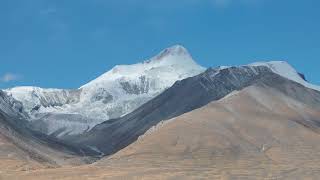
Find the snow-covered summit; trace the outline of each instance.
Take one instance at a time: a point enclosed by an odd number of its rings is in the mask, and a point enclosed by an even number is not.
[[[238,67],[250,67],[263,66],[267,67],[273,72],[279,75],[288,79],[296,82],[304,86],[315,90],[320,91],[320,86],[314,85],[308,82],[304,79],[303,75],[296,71],[288,62],[284,61],[261,61],[259,62],[255,62],[247,65],[235,66]],[[225,69],[232,67],[233,66],[219,66],[215,68],[217,71]]]
[[[286,78],[296,82],[304,86],[315,90],[320,91],[320,86],[317,86],[307,82],[301,76],[290,64],[285,61],[271,61],[267,62],[258,62],[250,64],[248,65],[251,66],[265,66],[270,68],[273,72],[282,76]]]
[[[121,116],[130,112],[150,99],[173,85],[177,80],[181,80],[202,73],[205,69],[196,63],[185,48],[177,45],[166,49],[161,52],[156,56],[148,60],[143,61],[143,62],[131,65],[119,65],[92,81],[81,87],[82,92],[81,95],[80,102],[91,108],[85,108],[90,111],[99,105],[100,106],[108,109],[102,118],[113,118]],[[97,112],[95,111],[92,115],[96,116]],[[115,112],[112,115],[110,109]],[[101,108],[96,110],[100,112]]]
[[[137,78],[137,76],[146,75],[156,77],[162,74],[170,76],[172,77],[167,77],[175,81],[181,79],[181,78],[189,75],[194,75],[200,71],[204,71],[205,69],[196,63],[192,58],[187,49],[180,45],[176,45],[171,47],[164,50],[154,57],[148,60],[143,61],[143,62],[131,65],[118,65],[113,68],[109,71],[94,80],[83,86],[79,89],[84,89],[95,84],[100,84],[107,80],[113,79],[124,78],[122,77],[131,78]],[[161,78],[166,78],[165,76]]]
[[[72,90],[50,89],[44,89],[36,87],[19,87],[5,90],[10,95],[24,104],[24,110],[29,113],[30,117],[33,117],[32,121],[40,120],[44,125],[46,124],[51,127],[42,127],[42,129],[48,129],[48,134],[63,129],[67,132],[75,131],[79,133],[83,130],[89,129],[88,123],[91,127],[106,120],[120,117],[131,112],[173,85],[176,81],[197,75],[205,71],[205,69],[196,63],[186,49],[182,46],[176,45],[164,50],[154,57],[136,64],[130,65],[118,65],[113,68],[99,77],[82,86],[78,89]],[[82,122],[91,121],[82,124],[75,121],[82,118]],[[45,117],[51,117],[51,121],[55,119],[54,123],[48,121]],[[75,123],[78,129],[74,131]]]
[[[167,48],[161,52],[156,56],[154,57],[149,60],[145,61],[145,63],[157,63],[160,61],[167,61],[165,62],[170,64],[174,63],[187,63],[182,60],[189,61],[189,63],[195,63],[192,59],[191,55],[190,54],[186,48],[180,45],[176,45],[168,48]],[[183,60],[182,58],[178,60],[176,59],[172,59],[168,58],[171,56],[176,56],[185,57]]]

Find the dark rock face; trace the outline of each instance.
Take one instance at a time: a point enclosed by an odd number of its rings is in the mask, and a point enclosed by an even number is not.
[[[146,76],[141,76],[139,79],[140,82],[138,83],[131,82],[125,81],[120,82],[120,84],[126,93],[131,94],[139,95],[140,94],[148,93],[150,88],[151,86],[152,88],[152,82],[148,81],[150,80],[145,77]]]
[[[27,121],[23,119],[27,116],[23,113],[22,104],[6,94],[6,93],[0,90],[0,121],[1,119],[0,126],[2,127],[7,128],[12,127],[10,126],[15,127],[19,129],[19,127],[20,125],[20,128],[24,128],[26,125]]]
[[[307,80],[304,74],[300,73],[297,74],[304,80],[307,81]]]
[[[62,106],[65,104],[71,104],[76,103],[78,102],[80,98],[81,90],[59,90],[61,91],[53,92],[44,92],[43,96],[39,96],[36,92],[33,92],[32,95],[33,96],[37,99],[39,99],[40,104],[37,106],[49,107],[57,107]],[[33,108],[34,109],[40,109],[36,107]]]
[[[25,113],[23,107],[22,103],[16,100],[10,96],[9,96],[4,92],[0,90],[0,113],[4,114],[2,115],[10,116],[16,118],[27,118],[28,116],[26,112]]]
[[[89,153],[91,148],[87,147],[93,147],[98,149],[100,154],[110,155],[125,147],[135,141],[139,136],[144,134],[147,130],[158,123],[163,120],[167,120],[198,108],[202,107],[212,101],[219,100],[233,91],[242,89],[251,85],[259,83],[264,86],[270,86],[278,89],[287,94],[292,94],[300,100],[316,105],[320,105],[320,94],[316,91],[308,89],[301,85],[288,80],[274,73],[269,68],[262,66],[257,67],[233,67],[221,70],[217,69],[209,69],[202,74],[177,82],[170,88],[155,98],[143,105],[133,112],[121,118],[110,120],[98,125],[90,131],[80,136],[67,139],[67,141],[74,143],[78,147]],[[306,94],[305,97],[300,97],[300,94]],[[308,93],[303,92],[307,89]]]
[[[113,97],[109,92],[102,88],[99,88],[94,96],[92,96],[91,101],[93,102],[97,101],[101,101],[105,104],[106,104],[113,100]]]

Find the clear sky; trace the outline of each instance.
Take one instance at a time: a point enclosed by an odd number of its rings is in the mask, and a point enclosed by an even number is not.
[[[235,65],[251,63],[255,61],[284,60],[306,75],[308,80],[316,84],[320,84],[320,0],[157,0],[13,0],[0,0],[0,88],[25,85],[62,88],[77,88],[110,69],[117,64],[129,64],[136,63],[153,56],[163,49],[175,44],[180,44],[186,47],[198,63],[206,67],[222,65]]]

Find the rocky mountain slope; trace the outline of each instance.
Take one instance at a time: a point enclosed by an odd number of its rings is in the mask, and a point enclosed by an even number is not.
[[[158,95],[173,85],[176,81],[197,75],[203,72],[205,69],[197,64],[185,48],[178,45],[166,49],[151,59],[134,65],[120,65],[115,67],[101,76],[78,89],[71,90],[55,89],[45,89],[37,87],[15,87],[4,91],[22,104],[21,110],[28,116],[27,120],[31,122],[31,127],[35,130],[45,134],[60,138],[64,136],[74,135],[78,135],[88,131],[96,125],[110,119],[122,117],[131,112]],[[273,61],[269,62],[260,62],[247,65],[251,67],[264,66],[273,72],[303,85],[316,90],[320,90],[318,86],[313,85],[304,80],[304,76],[300,74],[291,66],[285,62],[279,61]],[[217,68],[221,70],[229,67],[225,66]]]
[[[41,170],[32,171],[27,174],[20,172],[8,173],[2,176],[7,178],[44,179],[48,178],[65,179],[77,179],[81,177],[93,179],[191,179],[311,179],[317,179],[320,174],[318,163],[320,159],[319,131],[320,113],[320,93],[278,76],[272,75],[268,77],[263,77],[258,81],[238,91],[234,91],[220,100],[211,102],[200,108],[169,120],[162,121],[149,130],[135,142],[111,156],[102,159],[91,165],[80,166],[75,168],[64,167],[47,171]]]
[[[307,88],[302,85],[287,79],[275,73],[266,66],[242,66],[238,67],[230,67],[210,69],[200,75],[176,82],[174,85],[163,93],[142,106],[133,112],[121,118],[110,120],[98,125],[88,132],[76,137],[66,137],[66,141],[70,143],[74,143],[85,151],[94,148],[98,154],[109,155],[114,153],[132,143],[140,136],[153,126],[164,120],[170,119],[203,106],[210,102],[218,100],[233,92],[258,83],[263,83],[267,86],[296,95],[297,101],[304,101],[308,100],[308,105],[319,106],[320,102],[318,91]]]
[[[120,117],[131,112],[149,100],[158,95],[166,89],[172,86],[174,82],[202,73],[205,69],[194,62],[191,56],[184,47],[178,45],[166,49],[156,56],[142,63],[131,65],[120,65],[115,67],[111,70],[85,85],[76,90],[46,89],[35,87],[18,87],[6,90],[6,92],[18,101],[22,102],[24,109],[31,118],[28,120],[33,122],[35,129],[47,134],[53,134],[57,136],[68,134],[79,134],[90,129],[95,125],[109,119]]]
[[[0,157],[3,161],[0,163],[0,167],[12,161],[19,164],[16,168],[30,168],[34,166],[37,167],[58,167],[62,165],[73,164],[81,164],[85,163],[84,159],[81,157],[80,152],[67,145],[60,142],[45,135],[31,130],[29,126],[29,122],[25,119],[26,117],[21,108],[21,103],[15,100],[4,92],[0,90],[0,140],[1,144],[0,151]]]
[[[112,156],[98,162],[97,166],[101,167],[106,166],[117,167],[123,170],[122,177],[131,176],[154,178],[209,179],[315,179],[320,175],[318,163],[320,159],[320,147],[319,143],[320,137],[320,114],[319,93],[310,90],[302,95],[301,92],[304,88],[279,79],[278,83],[285,83],[285,85],[280,84],[274,87],[267,83],[260,82],[232,94],[218,101],[210,103],[203,107],[157,125],[131,145]],[[317,103],[311,101],[317,98]]]

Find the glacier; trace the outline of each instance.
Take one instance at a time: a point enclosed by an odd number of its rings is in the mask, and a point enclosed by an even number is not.
[[[197,75],[207,70],[195,62],[190,54],[183,46],[176,45],[162,51],[156,56],[148,60],[132,65],[117,65],[109,71],[77,89],[70,90],[62,89],[45,89],[37,87],[17,87],[4,90],[6,93],[22,103],[24,109],[30,117],[29,119],[36,130],[40,130],[47,134],[53,134],[60,136],[81,133],[90,129],[95,125],[107,120],[124,116],[161,93],[165,90],[173,85],[176,81]]]

